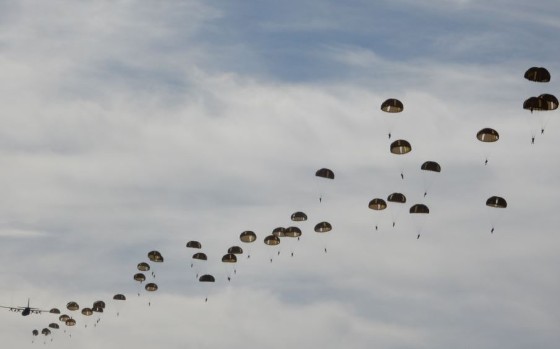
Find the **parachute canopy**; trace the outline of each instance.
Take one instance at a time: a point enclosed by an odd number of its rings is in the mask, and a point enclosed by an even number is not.
[[[41,333],[46,336],[51,334],[51,331],[47,328],[43,328]]]
[[[32,331],[32,335],[34,336],[38,336],[39,332],[37,329],[35,329]]]
[[[70,318],[68,320],[67,319],[65,323],[66,325],[67,326],[74,326],[76,325],[76,321],[74,319]]]
[[[144,274],[142,273],[139,273],[135,274],[133,278],[134,278],[135,281],[142,282],[146,280],[146,278]]]
[[[60,328],[58,324],[54,323],[50,323],[48,327],[51,328],[55,329],[59,329]]]
[[[93,303],[93,307],[101,307],[103,310],[106,306],[106,305],[104,301],[98,300]]]
[[[332,230],[332,226],[330,223],[326,222],[321,222],[314,226],[315,233],[316,232],[321,233],[328,232]]]
[[[206,274],[204,275],[203,275],[199,278],[199,282],[215,282],[215,278],[212,275]]]
[[[158,288],[157,284],[153,283],[147,283],[145,287],[146,291],[151,292],[157,291],[158,289]]]
[[[476,136],[479,141],[483,142],[495,142],[499,139],[499,135],[497,131],[491,128],[485,128],[478,131]]]
[[[278,227],[273,229],[272,234],[273,235],[277,237],[284,237],[286,229],[283,227]]]
[[[491,196],[493,197],[488,198],[486,202],[486,205],[490,207],[501,208],[505,208],[507,207],[507,203],[505,199],[501,197],[495,196]]]
[[[66,322],[69,318],[70,320],[70,316],[65,314],[64,314],[60,316],[59,317],[59,321],[64,322]]]
[[[51,309],[50,309],[49,313],[54,314],[60,314],[60,310],[57,308],[53,308]]]
[[[299,211],[294,213],[291,215],[291,220],[294,221],[306,221],[307,219],[307,215],[303,212]]]
[[[189,241],[188,243],[187,241],[186,247],[189,248],[201,249],[201,243],[197,241]]]
[[[399,100],[394,98],[392,98],[385,100],[381,105],[381,110],[390,113],[398,113],[403,111],[404,109],[403,103]]]
[[[195,253],[192,257],[192,259],[202,260],[206,261],[207,259],[207,257],[205,253],[199,252],[200,253]]]
[[[301,236],[302,234],[302,232],[300,228],[293,226],[291,226],[285,229],[284,235],[287,237],[296,238]]]
[[[150,261],[155,262],[163,262],[164,260],[160,252],[156,251],[151,251],[148,253],[148,257]]]
[[[150,269],[150,268],[149,264],[145,262],[142,262],[137,265],[137,269],[140,271],[149,271]]]
[[[334,179],[335,176],[333,171],[329,169],[325,168],[320,168],[322,169],[317,170],[315,175],[318,177],[321,177],[329,179]]]
[[[113,296],[113,300],[119,300],[123,301],[126,300],[126,296],[122,294],[116,294]]]
[[[94,306],[91,308],[92,312],[102,313],[104,312],[104,308],[98,305],[96,306]]]
[[[235,254],[229,253],[227,254],[225,254],[222,258],[222,262],[225,263],[235,263],[237,262],[237,258]]]
[[[545,102],[546,104],[547,109],[545,110],[555,110],[557,109],[559,104],[558,100],[554,95],[550,94],[542,94],[537,98],[539,98]]]
[[[72,302],[68,302],[66,306],[68,310],[73,311],[79,310],[79,306],[78,303],[71,301]]]
[[[408,141],[404,140],[400,139],[402,140],[397,140],[390,144],[390,152],[394,154],[401,155],[409,153],[412,149],[411,145]]]
[[[81,313],[85,316],[91,316],[93,314],[93,310],[90,308],[83,308],[81,311]]]
[[[441,172],[441,167],[437,162],[431,161],[425,161],[421,166],[421,170],[436,172]]]
[[[387,199],[387,201],[391,202],[400,203],[406,203],[406,198],[404,194],[398,193],[395,192],[395,193],[390,194]]]
[[[264,242],[266,245],[273,246],[280,244],[280,238],[276,236],[272,235],[268,235],[270,236],[265,237]]]
[[[237,246],[233,246],[229,248],[228,249],[228,253],[231,254],[243,254],[243,249],[241,247]]]
[[[422,204],[416,204],[412,206],[409,211],[412,214],[427,214],[429,213],[429,209],[426,205]]]
[[[379,198],[374,198],[369,202],[368,207],[373,210],[382,210],[386,208],[387,206],[386,202],[383,199]]]
[[[240,234],[240,240],[245,243],[250,243],[255,241],[257,237],[255,233],[252,231],[245,231]]]
[[[531,67],[525,72],[524,77],[528,80],[536,82],[549,82],[551,78],[551,76],[549,72],[546,68],[542,67]]]

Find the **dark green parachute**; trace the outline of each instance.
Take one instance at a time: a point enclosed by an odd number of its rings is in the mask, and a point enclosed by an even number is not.
[[[546,68],[542,67],[531,67],[525,72],[524,77],[528,80],[536,82],[549,82],[551,78],[551,76],[549,72]]]
[[[410,214],[427,214],[429,213],[429,209],[426,205],[422,204],[416,204],[412,206],[409,211]]]
[[[505,208],[507,207],[507,203],[505,199],[501,197],[495,196],[491,196],[493,197],[488,198],[486,202],[486,205],[490,207],[499,208]]]
[[[387,206],[386,202],[383,199],[379,198],[374,198],[369,202],[368,207],[373,210],[384,210]]]
[[[484,142],[495,142],[499,140],[499,135],[497,131],[491,128],[484,128],[479,131],[478,131],[476,136],[479,141]]]
[[[403,103],[399,100],[394,98],[392,98],[385,100],[381,105],[381,110],[388,113],[398,113],[403,111],[404,107]]]
[[[411,145],[408,141],[404,140],[400,139],[402,140],[397,140],[390,144],[390,152],[397,155],[401,155],[409,153],[412,149]]]
[[[245,231],[240,234],[240,240],[245,243],[250,243],[255,241],[257,237],[255,233],[252,231]]]
[[[294,221],[305,221],[307,220],[307,216],[304,212],[298,211],[291,215],[291,220]]]
[[[431,161],[425,161],[421,166],[421,170],[436,172],[441,172],[441,167],[437,162]]]
[[[197,241],[189,241],[188,243],[187,241],[186,247],[189,248],[201,249],[201,243]]]
[[[199,278],[199,282],[215,282],[215,278],[212,275],[206,274],[204,275],[203,275]]]
[[[321,222],[314,226],[314,231],[320,233],[328,232],[332,230],[332,226],[330,223],[326,222]]]
[[[334,172],[331,170],[326,168],[322,168],[318,170],[317,170],[315,175],[318,177],[320,177],[330,179],[334,179],[335,177]]]
[[[398,193],[395,192],[395,193],[390,194],[387,199],[388,202],[402,203],[406,203],[406,198],[404,194]]]

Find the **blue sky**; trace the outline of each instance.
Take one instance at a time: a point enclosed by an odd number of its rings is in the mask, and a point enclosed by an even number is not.
[[[554,1],[492,1],[429,1],[309,2],[227,2],[169,1],[162,4],[143,1],[91,2],[0,2],[0,63],[2,107],[0,150],[2,194],[0,228],[2,275],[0,305],[23,305],[29,296],[33,306],[62,308],[72,300],[84,306],[100,298],[109,302],[99,324],[76,313],[77,327],[32,341],[31,331],[58,320],[47,314],[25,317],[0,311],[0,335],[8,346],[22,348],[45,344],[61,348],[138,347],[242,347],[407,348],[555,348],[558,342],[558,218],[554,211],[560,176],[557,112],[531,114],[521,108],[524,99],[544,93],[558,94],[558,4]],[[370,199],[403,191],[410,202],[428,204],[431,213],[419,221],[397,206],[377,213],[367,208]],[[165,263],[155,266],[159,291],[149,295],[131,279],[137,265],[155,248],[165,256]],[[251,259],[241,258],[231,282],[220,258],[244,230],[255,230],[259,240],[243,247],[251,252]],[[296,224],[288,219],[295,210],[308,213],[300,242],[283,239],[278,250],[261,243],[274,227]],[[210,286],[196,282],[186,241],[199,239],[210,261],[199,270],[215,274],[217,282]],[[522,78],[530,66],[546,66],[553,76],[549,84],[536,84]],[[404,156],[390,155],[388,133],[411,142],[414,151]],[[386,98],[398,98],[406,105],[403,113],[389,116],[378,108]],[[476,141],[477,130],[493,126],[502,136],[495,145]],[[430,180],[418,169],[425,160],[439,161],[443,171]],[[507,198],[507,210],[492,209],[483,204],[492,194]],[[332,168],[337,179],[324,183],[313,175],[321,167]],[[111,296],[122,292],[128,297],[117,318]],[[327,220],[335,227],[327,234],[314,233],[313,226]]]

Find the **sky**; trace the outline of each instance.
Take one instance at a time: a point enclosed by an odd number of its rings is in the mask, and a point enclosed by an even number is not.
[[[0,201],[0,306],[30,305],[42,309],[59,308],[77,320],[75,328],[66,327],[52,314],[23,316],[0,310],[0,339],[10,347],[144,348],[293,347],[408,349],[479,348],[556,348],[560,337],[559,217],[556,213],[557,194],[560,190],[560,126],[557,111],[532,113],[522,109],[523,100],[546,92],[558,96],[560,4],[554,0],[520,0],[346,1],[140,1],[0,1],[0,182],[2,197]],[[132,278],[150,250],[159,250],[166,260],[152,267],[159,289],[151,294]],[[302,228],[301,240],[283,238],[277,248],[262,242],[277,226]],[[83,308],[98,300],[107,302],[105,313],[88,318],[66,310],[66,304],[74,300]],[[373,212],[367,205],[374,198],[385,198],[393,192],[405,193],[408,203]],[[546,67],[553,77],[549,83],[533,83],[522,76],[532,66]],[[185,247],[189,240],[200,241],[209,261],[191,267],[193,250]],[[387,98],[397,98],[405,104],[402,114],[385,114],[379,107]],[[391,155],[389,145],[395,139],[407,139],[413,147],[408,155]],[[479,143],[475,133],[488,126],[501,133],[497,143]],[[222,257],[233,244],[245,250],[234,267],[221,263]],[[62,326],[49,337],[30,335],[53,321]],[[507,199],[507,209],[489,208],[485,201],[495,195]],[[439,162],[442,173],[424,173],[419,166],[426,160]],[[419,202],[430,207],[429,215],[410,215],[407,208]],[[259,237],[252,245],[239,242],[239,233],[251,229]],[[314,176],[318,168],[332,168],[336,177],[331,181]],[[334,230],[319,235],[312,228],[321,221],[330,221]],[[214,274],[216,282],[208,285],[197,281],[196,272]],[[307,213],[307,222],[291,222],[290,215],[298,210]],[[111,300],[116,292],[127,295],[123,303]]]

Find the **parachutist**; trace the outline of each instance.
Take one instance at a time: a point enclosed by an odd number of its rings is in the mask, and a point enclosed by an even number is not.
[[[494,231],[494,227],[491,228],[491,233],[495,232]]]
[[[378,226],[376,224],[375,228],[376,232],[378,230]]]
[[[151,302],[149,302],[148,305],[151,306]]]
[[[327,248],[324,248],[324,252],[327,253]]]
[[[322,197],[319,197],[319,201],[321,204],[322,200]]]
[[[395,227],[395,224],[397,223],[393,222],[392,226]]]
[[[404,179],[404,175],[401,171],[400,177],[401,175],[401,179],[405,180]]]
[[[193,268],[193,263],[191,263],[190,267]]]
[[[420,234],[418,234],[417,237],[418,240],[420,238]]]
[[[427,195],[427,192],[424,192],[424,197],[428,196]]]
[[[536,137],[532,136],[531,143],[532,144],[534,144],[535,138]]]
[[[291,254],[291,257],[295,256],[294,255],[293,251]]]
[[[271,257],[270,259],[270,263],[272,263],[273,259]]]
[[[250,259],[250,255],[247,255],[247,259]]]
[[[280,255],[280,251],[279,252],[278,250],[277,255]]]
[[[228,276],[227,278],[229,283],[231,280],[231,278]]]
[[[138,296],[140,296],[140,293],[138,293]]]
[[[205,298],[205,302],[207,302],[208,298]]]
[[[488,159],[485,159],[484,165],[487,165],[488,161]]]
[[[234,269],[234,274],[236,274],[236,269]]]
[[[541,128],[541,135],[544,134],[544,128]]]
[[[388,135],[388,139],[391,139],[391,134],[389,131]]]

